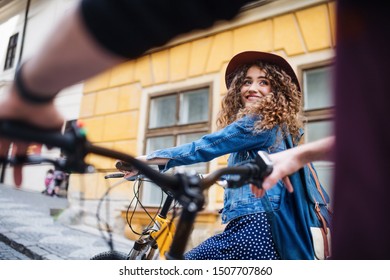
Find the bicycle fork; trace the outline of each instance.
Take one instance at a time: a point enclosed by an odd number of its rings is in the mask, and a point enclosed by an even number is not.
[[[157,251],[158,247],[156,241],[148,236],[146,239],[142,238],[139,239],[135,241],[134,245],[128,256],[128,259],[133,260],[151,260],[158,259],[158,256]]]
[[[135,241],[135,243],[132,249],[129,254],[128,259],[141,260],[152,260],[160,258],[158,257],[164,258],[166,253],[169,249],[172,243],[173,237],[175,233],[176,229],[175,224],[171,221],[167,219],[167,215],[170,207],[173,201],[173,197],[168,195],[165,201],[161,211],[159,215],[155,219],[153,227],[148,229],[144,232],[144,236]]]

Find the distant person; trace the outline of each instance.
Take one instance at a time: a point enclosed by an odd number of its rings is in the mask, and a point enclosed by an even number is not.
[[[44,181],[45,189],[41,192],[44,194],[49,194],[49,190],[50,186],[52,183],[54,179],[54,171],[53,169],[49,169],[46,174],[45,177]]]
[[[60,194],[60,190],[62,186],[65,181],[66,177],[66,174],[61,170],[55,170],[54,173],[54,187],[53,191],[51,195],[54,196],[59,196]]]

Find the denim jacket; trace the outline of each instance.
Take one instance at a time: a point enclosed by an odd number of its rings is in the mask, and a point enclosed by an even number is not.
[[[269,130],[263,130],[259,132],[254,131],[254,123],[259,120],[259,117],[247,116],[239,120],[214,133],[208,134],[196,141],[171,148],[158,150],[148,155],[146,159],[161,158],[168,158],[169,160],[165,166],[161,167],[161,171],[165,171],[172,167],[210,161],[215,158],[229,153],[228,166],[233,166],[249,159],[254,158],[256,152],[262,150],[272,154],[286,149],[285,141],[282,140],[282,135],[279,126]],[[246,185],[240,188],[226,188],[224,194],[224,207],[222,211],[222,222],[226,223],[241,216],[265,211],[260,198],[256,198],[250,190],[249,185]],[[276,186],[267,191],[272,207],[276,210],[279,205],[281,192],[284,187],[282,181],[279,181]]]

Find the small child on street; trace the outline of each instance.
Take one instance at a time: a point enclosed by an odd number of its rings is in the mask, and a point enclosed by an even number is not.
[[[51,187],[50,187],[53,182],[54,178],[54,171],[53,169],[49,169],[46,174],[44,181],[45,189],[41,192],[44,194],[45,194],[49,195],[49,191],[52,192]]]

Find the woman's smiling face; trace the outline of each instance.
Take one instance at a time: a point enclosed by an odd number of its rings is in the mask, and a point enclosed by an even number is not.
[[[258,101],[263,97],[271,93],[271,85],[270,80],[266,78],[265,72],[257,66],[254,65],[248,69],[245,79],[240,91],[241,95],[241,99],[244,106],[245,107],[251,106]]]

